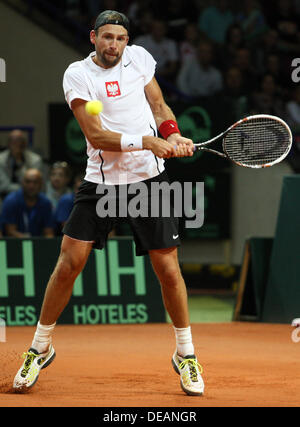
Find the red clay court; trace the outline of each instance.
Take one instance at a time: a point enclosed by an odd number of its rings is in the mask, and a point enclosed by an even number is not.
[[[0,407],[68,407],[216,407],[254,407],[261,406],[284,407],[300,406],[300,343],[293,342],[291,338],[292,329],[290,325],[237,322],[230,323],[193,323],[192,328],[196,353],[204,369],[205,395],[201,397],[191,397],[184,394],[180,388],[179,377],[173,370],[170,362],[175,343],[172,327],[168,324],[74,326],[70,325],[58,325],[55,331],[53,341],[57,356],[54,362],[40,374],[38,382],[30,392],[24,395],[13,393],[11,387],[14,376],[22,362],[20,356],[30,345],[35,327],[7,327],[7,343],[0,343],[1,349],[0,360],[3,372],[0,382]]]

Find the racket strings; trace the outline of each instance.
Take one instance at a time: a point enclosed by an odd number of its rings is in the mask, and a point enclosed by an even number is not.
[[[223,141],[223,149],[233,161],[249,166],[261,166],[272,163],[286,154],[289,149],[291,141],[289,131],[280,121],[264,117],[245,120],[227,133]]]

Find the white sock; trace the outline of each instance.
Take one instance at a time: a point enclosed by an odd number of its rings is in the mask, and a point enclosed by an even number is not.
[[[192,341],[191,327],[190,326],[186,328],[176,328],[173,326],[175,333],[176,338],[177,352],[179,356],[184,357],[188,355],[193,355],[194,353],[194,347]]]
[[[42,353],[46,351],[48,348],[51,342],[51,336],[53,331],[56,324],[57,323],[55,323],[51,325],[41,325],[39,321],[38,320],[37,327],[31,346],[31,347],[38,351],[38,353]]]

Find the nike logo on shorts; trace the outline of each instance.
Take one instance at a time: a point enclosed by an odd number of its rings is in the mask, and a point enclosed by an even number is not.
[[[180,236],[178,235],[173,235],[173,238],[174,240],[178,238]]]

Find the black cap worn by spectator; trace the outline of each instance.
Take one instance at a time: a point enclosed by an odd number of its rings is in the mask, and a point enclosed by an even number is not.
[[[107,10],[101,13],[100,13],[96,19],[94,27],[94,30],[97,30],[98,28],[107,24],[119,25],[123,26],[129,33],[129,21],[127,17],[122,13],[115,11],[111,10]]]

